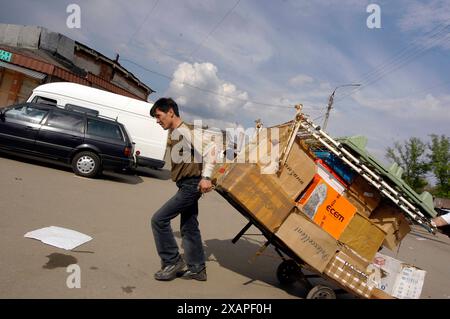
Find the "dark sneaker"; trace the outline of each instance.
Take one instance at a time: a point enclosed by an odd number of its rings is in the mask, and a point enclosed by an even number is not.
[[[194,272],[190,270],[186,270],[181,276],[181,277],[179,278],[188,280],[192,279],[200,281],[206,281],[207,279],[206,268],[203,268],[202,270],[198,272]]]
[[[178,274],[182,271],[185,266],[185,262],[181,257],[178,262],[174,264],[168,265],[163,268],[157,272],[155,273],[154,277],[156,280],[165,281],[169,281],[174,279],[177,278]]]

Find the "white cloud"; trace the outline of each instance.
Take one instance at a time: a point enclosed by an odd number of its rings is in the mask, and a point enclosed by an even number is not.
[[[384,155],[388,146],[392,146],[395,141],[402,141],[414,136],[426,140],[431,133],[450,135],[449,125],[450,119],[450,95],[436,96],[429,94],[421,98],[406,97],[397,99],[380,97],[371,98],[362,92],[358,92],[353,95],[354,103],[344,104],[340,103],[333,108],[327,128],[332,136],[341,136],[364,135],[368,137],[368,145],[367,149],[379,159],[386,162]]]
[[[445,0],[437,0],[427,1],[426,3],[418,1],[412,1],[408,0],[406,10],[404,10],[404,15],[400,18],[399,24],[403,31],[421,30],[420,29],[430,30],[434,27],[444,22],[447,22],[450,14],[450,3]]]
[[[232,123],[242,107],[247,103],[248,97],[247,93],[238,89],[235,85],[222,79],[218,75],[218,70],[216,66],[211,63],[196,63],[192,64],[184,62],[180,64],[173,74],[173,78],[167,91],[166,95],[173,97],[180,106],[182,111],[184,110],[192,116],[205,119],[214,119],[227,120]],[[202,88],[200,90],[193,87]]]
[[[450,123],[450,95],[445,95],[437,97],[431,94],[427,94],[424,98],[415,98],[409,97],[393,99],[373,98],[368,98],[359,92],[354,94],[354,100],[363,106],[384,113],[389,116],[393,116],[402,119],[406,117],[410,119],[418,120],[424,122],[445,122]]]
[[[314,81],[315,80],[311,77],[305,74],[300,74],[294,77],[293,77],[289,80],[289,84],[294,87],[296,86],[300,86],[309,83],[313,83]]]
[[[445,49],[450,49],[450,45],[448,41],[449,37],[447,36],[449,32],[448,23],[448,19],[450,15],[450,3],[446,0],[435,0],[424,3],[417,1],[408,1],[404,15],[399,19],[399,25],[401,30],[407,32],[413,32],[415,31],[424,32],[416,37],[415,46],[427,47],[428,48],[438,46]]]

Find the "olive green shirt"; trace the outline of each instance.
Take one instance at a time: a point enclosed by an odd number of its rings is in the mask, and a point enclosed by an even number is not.
[[[211,144],[206,147],[203,147],[201,138],[194,134],[194,127],[193,125],[182,122],[178,128],[169,131],[168,144],[168,148],[170,153],[171,163],[171,179],[176,182],[187,177],[198,177],[202,176],[207,177],[211,177],[212,171],[214,167],[214,160],[209,156],[204,155],[211,150]]]

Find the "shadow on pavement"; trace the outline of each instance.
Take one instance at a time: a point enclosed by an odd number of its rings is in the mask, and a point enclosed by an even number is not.
[[[293,285],[287,286],[282,285],[278,282],[276,274],[278,265],[283,261],[271,248],[267,248],[262,254],[251,261],[262,244],[252,240],[242,237],[236,244],[232,244],[231,239],[227,240],[222,240],[214,239],[205,241],[206,245],[205,250],[209,260],[215,260],[223,267],[249,278],[243,285],[254,284],[259,281],[272,286],[277,287],[296,297],[303,298],[306,296],[307,290],[302,286],[300,282],[295,282]]]
[[[35,165],[43,167],[65,171],[74,174],[69,164],[49,159],[39,158],[29,155],[19,155],[2,150],[0,153],[0,157],[11,160],[17,161],[28,164]],[[131,184],[138,184],[143,182],[142,178],[136,175],[114,172],[106,171],[95,179],[103,179],[112,181],[117,182]]]
[[[68,268],[66,267],[73,264],[77,264],[77,262],[78,262],[76,258],[70,255],[63,254],[57,253],[52,253],[52,254],[45,256],[49,259],[46,264],[42,266],[42,268],[49,269],[54,269],[59,267],[64,268]]]
[[[142,178],[136,175],[125,173],[111,172],[105,171],[96,179],[102,179],[115,182],[130,184],[134,185],[139,184],[143,182]]]
[[[269,285],[283,290],[294,297],[305,298],[309,290],[301,282],[297,281],[290,285],[284,285],[280,284],[277,278],[277,269],[282,261],[281,257],[275,252],[273,246],[269,246],[260,256],[254,258],[255,254],[262,246],[264,242],[250,238],[251,234],[246,234],[235,244],[231,243],[231,239],[223,240],[216,239],[206,240],[204,246],[206,257],[208,262],[216,262],[223,267],[250,279],[244,281],[241,285]],[[337,299],[354,299],[353,295],[339,289],[339,287],[319,276],[314,276],[314,278],[309,278],[310,285],[325,285],[335,290]],[[176,237],[181,238],[180,231],[173,231]],[[312,272],[302,270],[305,275],[314,275]]]
[[[134,170],[134,171],[136,175],[145,177],[154,178],[162,180],[168,180],[171,178],[171,174],[170,170],[164,169],[158,169],[142,168],[138,168]]]
[[[62,170],[74,173],[73,172],[71,168],[68,164],[66,164],[56,161],[45,159],[37,158],[33,156],[24,154],[18,155],[14,153],[11,153],[7,151],[1,150],[0,152],[0,156],[6,159],[17,161],[28,164],[36,165],[44,167]]]

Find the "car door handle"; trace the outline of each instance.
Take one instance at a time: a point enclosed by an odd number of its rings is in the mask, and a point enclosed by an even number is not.
[[[31,126],[26,126],[26,129],[29,130],[37,130],[35,127]]]
[[[71,139],[80,139],[80,137],[75,135],[71,135]]]

